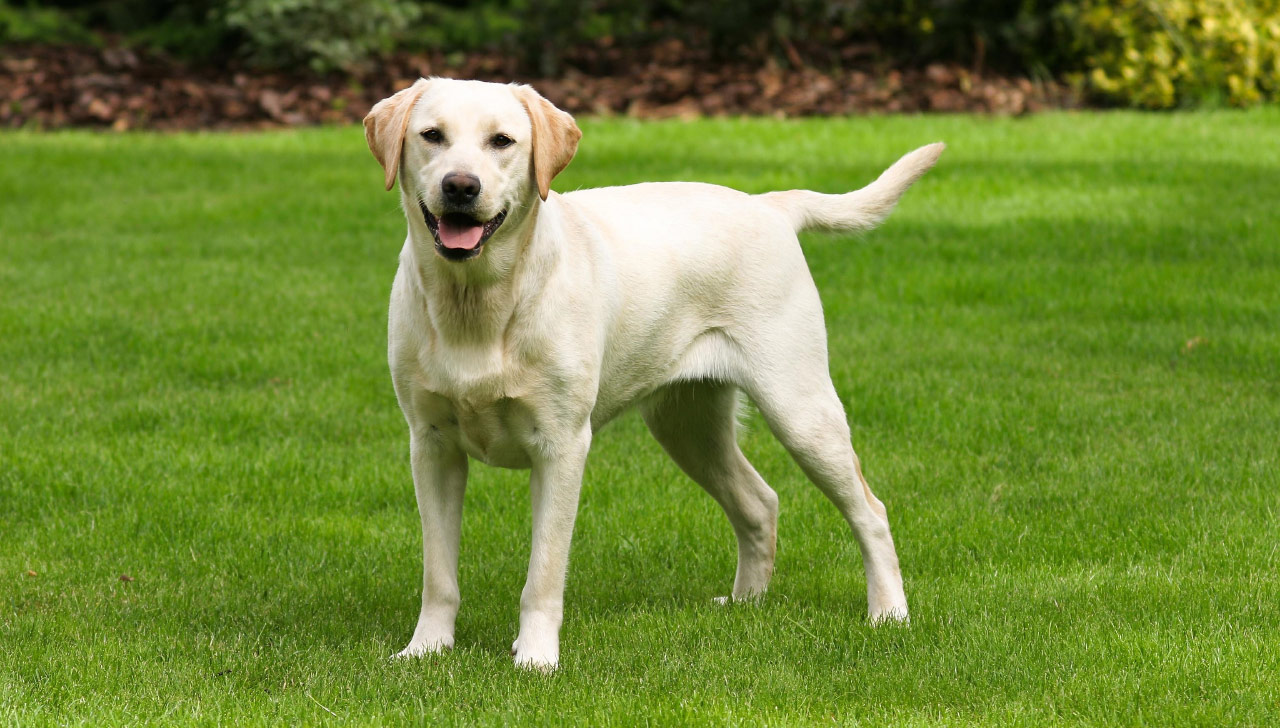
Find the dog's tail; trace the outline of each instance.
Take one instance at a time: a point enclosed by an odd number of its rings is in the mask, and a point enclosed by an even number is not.
[[[760,199],[779,210],[789,218],[797,232],[812,229],[841,230],[868,230],[881,223],[892,211],[896,203],[909,187],[934,166],[945,147],[944,143],[939,142],[922,147],[904,156],[880,175],[878,179],[861,189],[843,194],[824,194],[806,190],[794,190],[773,192],[760,195]]]

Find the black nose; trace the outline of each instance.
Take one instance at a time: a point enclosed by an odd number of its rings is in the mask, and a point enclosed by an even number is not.
[[[454,172],[445,175],[442,181],[442,190],[447,201],[456,204],[468,204],[474,201],[481,189],[481,184],[479,178],[470,174]]]

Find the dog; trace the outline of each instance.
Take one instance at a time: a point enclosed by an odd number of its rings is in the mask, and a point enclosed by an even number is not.
[[[735,437],[740,393],[753,401],[777,438],[850,524],[863,556],[871,621],[907,620],[907,602],[885,508],[866,484],[830,374],[823,311],[796,234],[804,229],[867,230],[883,221],[909,186],[934,165],[945,146],[938,142],[908,153],[865,188],[837,196],[798,189],[754,195],[705,183],[655,183],[554,193],[550,183],[573,159],[582,133],[572,118],[528,86],[426,78],[376,104],[363,121],[368,146],[384,171],[387,191],[398,182],[408,228],[390,298],[388,356],[395,392],[409,428],[411,468],[422,526],[424,571],[421,611],[411,641],[398,656],[411,657],[451,649],[460,597],[457,574],[460,525],[469,458],[497,467],[531,469],[532,546],[513,654],[516,665],[548,671],[557,668],[567,565],[584,464],[595,432],[633,405],[667,454],[723,507],[737,536],[738,560],[730,600],[750,600],[765,593],[774,565],[778,498],[740,451]]]

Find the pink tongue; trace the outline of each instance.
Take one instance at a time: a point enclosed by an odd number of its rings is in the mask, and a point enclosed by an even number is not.
[[[455,249],[473,249],[479,244],[483,231],[483,225],[462,225],[440,218],[438,229],[440,241],[446,248]]]

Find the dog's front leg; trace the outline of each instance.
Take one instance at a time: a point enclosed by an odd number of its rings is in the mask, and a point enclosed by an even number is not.
[[[397,657],[413,657],[453,647],[455,620],[460,601],[457,579],[457,568],[463,498],[467,475],[467,457],[433,427],[425,427],[411,433],[411,455],[412,471],[423,533],[423,564],[424,570],[421,611],[411,642]]]
[[[532,547],[526,583],[522,593],[519,636],[513,646],[513,655],[518,666],[550,671],[558,665],[559,635],[563,613],[563,596],[570,546],[584,467],[591,440],[590,425],[584,425],[580,430],[554,446],[534,461],[531,478],[532,522]]]

